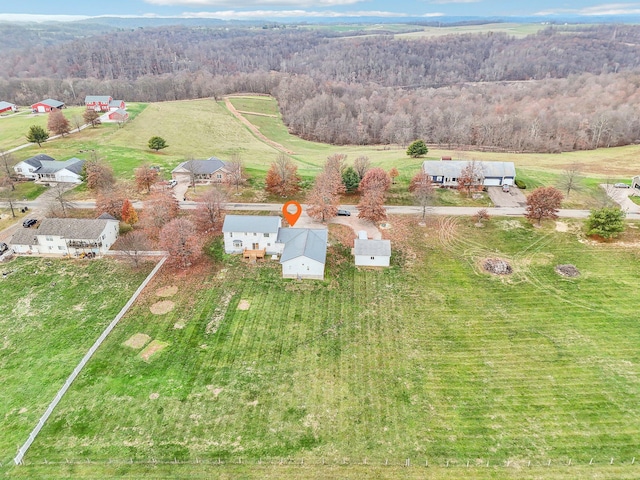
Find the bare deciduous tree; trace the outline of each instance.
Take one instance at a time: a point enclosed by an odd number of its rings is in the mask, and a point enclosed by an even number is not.
[[[196,225],[199,231],[210,233],[220,233],[224,217],[224,211],[226,207],[226,195],[221,191],[215,188],[206,193],[197,203],[195,214]]]
[[[580,189],[580,184],[582,177],[582,164],[575,162],[568,166],[563,172],[559,179],[558,186],[561,190],[565,192],[567,199],[570,195],[571,191],[576,191]]]
[[[427,209],[432,203],[435,192],[435,188],[429,175],[421,169],[412,179],[409,186],[409,191],[411,192],[418,203],[422,208],[422,221],[424,222],[426,217]]]
[[[66,194],[69,186],[62,183],[55,183],[50,190],[50,201],[48,207],[48,216],[53,217],[60,217],[65,218],[68,216],[69,212],[74,206],[73,202],[68,200]]]
[[[482,187],[483,181],[482,165],[474,160],[469,162],[465,168],[461,171],[460,175],[457,179],[458,189],[465,192],[467,196],[470,196],[472,190],[476,190]]]
[[[239,194],[239,188],[245,181],[244,169],[243,162],[239,154],[233,153],[230,161],[226,163],[226,167],[228,178],[228,183],[233,186],[234,186],[236,190],[236,194]]]
[[[137,268],[143,256],[143,252],[147,251],[150,247],[150,241],[146,234],[143,230],[133,230],[119,238],[117,244],[118,251],[120,255],[130,260],[134,265]]]
[[[364,177],[364,176],[371,166],[369,158],[366,156],[358,156],[354,161],[354,169],[358,174],[361,181]]]
[[[70,133],[70,125],[69,121],[60,110],[55,109],[50,112],[48,117],[47,126],[48,130],[57,135],[64,135]]]

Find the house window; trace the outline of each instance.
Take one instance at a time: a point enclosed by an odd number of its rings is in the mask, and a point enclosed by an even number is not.
[[[62,251],[63,249],[64,251],[64,247],[59,245],[58,248],[58,250]]]
[[[375,260],[375,257],[371,256],[373,257],[370,257],[371,260]]]
[[[216,178],[221,179],[222,179],[222,175],[221,174],[217,174],[216,177]]]
[[[452,178],[453,183],[454,182],[457,181],[457,178]]]
[[[253,236],[257,236],[257,233],[255,232],[254,231]]]
[[[234,240],[233,242],[233,246],[237,248],[241,248],[243,245],[241,240]]]
[[[53,238],[49,236],[47,236],[46,239],[46,241],[52,242],[53,240]]]
[[[267,243],[267,246],[270,247],[271,245],[271,243]]]
[[[48,246],[48,249],[51,250],[54,248],[52,246]]]
[[[22,172],[22,168],[21,167],[17,167],[16,170],[18,172]]]
[[[229,238],[233,238],[233,233],[231,232],[229,232]]]
[[[253,243],[252,247],[254,250],[258,250],[259,248],[259,244],[257,243]]]
[[[264,237],[267,238],[269,238],[270,233],[269,235],[269,233],[264,233]]]

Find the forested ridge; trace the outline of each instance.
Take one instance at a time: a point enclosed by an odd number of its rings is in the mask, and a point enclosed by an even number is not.
[[[640,26],[602,25],[591,27],[551,27],[519,40],[501,33],[470,34],[406,40],[387,35],[345,38],[325,32],[290,29],[269,30],[240,28],[233,29],[177,26],[114,32],[18,50],[4,50],[0,55],[4,68],[0,74],[0,98],[26,105],[51,96],[71,104],[81,104],[85,94],[107,94],[130,101],[158,101],[207,97],[242,91],[276,95],[285,121],[292,132],[309,139],[338,144],[407,143],[418,137],[432,143],[528,151],[561,151],[628,144],[640,141]]]

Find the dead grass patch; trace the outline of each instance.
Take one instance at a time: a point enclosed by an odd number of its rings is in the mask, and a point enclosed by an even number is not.
[[[175,304],[173,301],[165,300],[163,301],[157,302],[150,306],[150,310],[153,314],[158,315],[165,314],[171,311],[175,308]]]
[[[174,324],[174,329],[183,329],[186,325],[186,321],[182,319],[175,323]]]
[[[159,398],[160,397],[159,393],[154,392],[149,395],[149,399],[151,400],[155,400]]]
[[[226,314],[228,306],[234,293],[235,292],[230,292],[223,297],[220,302],[216,307],[213,313],[212,317],[205,330],[206,334],[214,334],[219,327],[219,325],[224,318]]]
[[[219,387],[215,387],[214,385],[207,385],[206,388],[216,397],[220,396],[219,395],[224,389]]]
[[[153,340],[146,348],[139,353],[140,358],[145,361],[148,362],[152,356],[159,352],[168,346],[169,344],[168,342],[164,342],[157,340]]]
[[[168,286],[161,288],[156,291],[156,296],[161,297],[170,297],[174,295],[178,292],[178,287],[176,286]]]
[[[243,299],[242,301],[241,299],[237,307],[238,310],[248,310],[250,307],[250,302],[246,300]]]
[[[484,271],[497,275],[508,275],[513,273],[513,270],[510,264],[506,261],[502,259],[496,258],[487,258],[482,261],[482,266]]]
[[[148,335],[143,333],[137,333],[133,335],[127,340],[122,345],[135,349],[140,349],[152,338]]]

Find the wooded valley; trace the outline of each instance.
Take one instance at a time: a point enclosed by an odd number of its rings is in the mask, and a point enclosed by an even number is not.
[[[335,144],[406,144],[419,137],[432,144],[513,151],[556,152],[632,144],[640,141],[640,26],[603,25],[595,26],[551,26],[525,38],[515,38],[502,33],[464,34],[406,39],[390,35],[366,36],[344,36],[328,31],[291,28],[284,29],[189,27],[182,26],[135,29],[87,36],[83,28],[75,36],[68,34],[46,44],[26,41],[26,46],[1,49],[0,59],[5,67],[0,74],[0,98],[25,106],[49,96],[70,104],[81,104],[86,94],[107,94],[130,101],[159,101],[222,96],[234,92],[267,93],[277,97],[283,119],[292,132],[306,139]],[[20,27],[12,26],[12,35],[20,35]]]

